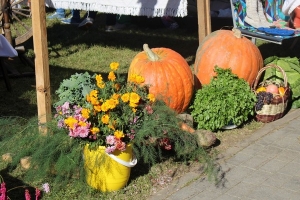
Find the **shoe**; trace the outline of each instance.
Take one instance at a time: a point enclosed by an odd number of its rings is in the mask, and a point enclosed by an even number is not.
[[[65,18],[65,16],[61,14],[54,12],[56,13],[54,13],[46,18],[52,20],[57,19],[61,20]]]
[[[125,28],[126,28],[126,24],[117,23],[114,25],[114,29],[117,30],[121,30]]]
[[[91,18],[88,17],[84,19],[78,26],[78,28],[85,29],[87,29],[93,25],[93,21],[95,21]]]
[[[72,18],[62,19],[61,21],[62,23],[67,24],[77,25],[80,24],[80,19],[78,19],[71,17]]]
[[[177,22],[175,22],[169,25],[171,26],[169,28],[173,30],[177,29],[179,26]]]
[[[106,31],[107,32],[111,32],[115,31],[114,27],[112,26],[106,26],[105,32]]]

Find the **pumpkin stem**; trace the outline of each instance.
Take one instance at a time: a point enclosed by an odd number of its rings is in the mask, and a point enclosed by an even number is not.
[[[147,55],[147,56],[150,61],[158,61],[160,59],[158,55],[153,52],[149,47],[148,44],[144,44],[143,47],[143,49]]]
[[[239,29],[233,28],[232,30],[234,34],[235,37],[240,38],[242,37],[241,31]]]

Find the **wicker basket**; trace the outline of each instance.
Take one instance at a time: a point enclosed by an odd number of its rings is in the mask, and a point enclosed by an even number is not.
[[[286,74],[282,68],[274,64],[268,64],[268,65],[264,67],[259,71],[253,86],[253,90],[255,91],[257,89],[258,83],[264,71],[269,68],[274,68],[279,69],[283,76],[283,83],[285,90],[284,94],[283,96],[279,95],[280,94],[274,96],[270,104],[264,104],[261,110],[257,111],[255,111],[256,113],[256,119],[261,122],[266,123],[274,121],[284,116],[285,112],[288,102],[290,94],[290,89],[288,85],[287,78]],[[260,85],[264,84],[264,82],[262,82]]]

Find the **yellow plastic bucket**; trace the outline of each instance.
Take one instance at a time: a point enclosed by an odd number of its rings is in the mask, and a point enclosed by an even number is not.
[[[112,154],[106,154],[104,146],[100,146],[95,150],[90,150],[87,144],[83,151],[84,161],[84,165],[86,173],[86,180],[89,185],[94,188],[103,192],[107,192],[114,191],[121,189],[126,185],[129,179],[130,175],[131,167],[135,166],[136,162],[136,158],[133,158],[132,147],[130,143],[126,148],[126,151],[122,152],[117,150]]]

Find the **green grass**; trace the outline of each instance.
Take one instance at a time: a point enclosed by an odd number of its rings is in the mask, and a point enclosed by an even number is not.
[[[102,14],[98,14],[94,26],[87,30],[80,30],[75,26],[62,24],[58,21],[47,21],[47,36],[49,56],[49,62],[51,89],[51,102],[55,102],[56,98],[55,91],[62,80],[68,78],[73,74],[87,71],[91,73],[97,72],[102,73],[106,73],[110,63],[114,61],[119,62],[122,73],[126,74],[131,61],[136,54],[141,51],[144,43],[148,43],[150,48],[159,47],[166,47],[174,50],[181,54],[188,62],[192,69],[195,58],[195,54],[199,43],[197,32],[188,32],[186,28],[186,23],[185,19],[177,19],[182,28],[175,30],[170,30],[162,27],[159,19],[150,19],[146,20],[145,18],[136,19],[138,26],[133,26],[125,30],[109,33],[105,32],[105,16]],[[166,159],[165,161],[154,166],[150,166],[139,164],[132,169],[130,180],[128,186],[120,191],[104,194],[91,190],[83,192],[82,188],[78,188],[75,180],[65,187],[58,190],[53,191],[49,194],[44,195],[43,199],[146,199],[151,193],[164,187],[169,183],[171,179],[175,179],[190,170],[197,162],[184,163],[170,159]],[[13,89],[10,93],[6,89],[3,79],[0,80],[0,132],[1,130],[0,147],[1,151],[8,151],[8,149],[1,149],[5,145],[3,141],[15,133],[26,132],[28,124],[25,123],[37,117],[37,106],[35,82],[35,76],[29,76],[10,78],[10,82]],[[292,42],[290,41],[283,45],[272,44],[258,41],[258,45],[264,58],[275,55],[282,57],[287,56],[296,56],[300,58],[299,43],[292,49],[288,49]],[[9,188],[25,185],[33,187],[40,187],[41,180],[29,182],[23,182],[23,171],[17,167],[13,172],[7,170],[8,163],[0,161],[0,173],[6,182]],[[34,72],[34,70],[22,63],[17,59],[8,62],[9,66],[17,69],[21,72]],[[34,54],[32,39],[30,39],[24,45],[27,51],[27,56],[32,59]],[[9,193],[11,199],[18,199],[23,198],[23,194],[24,188],[20,188]],[[243,131],[243,128],[249,130],[254,131],[259,125],[252,121],[248,126],[234,131]],[[10,145],[14,145],[13,140]]]

